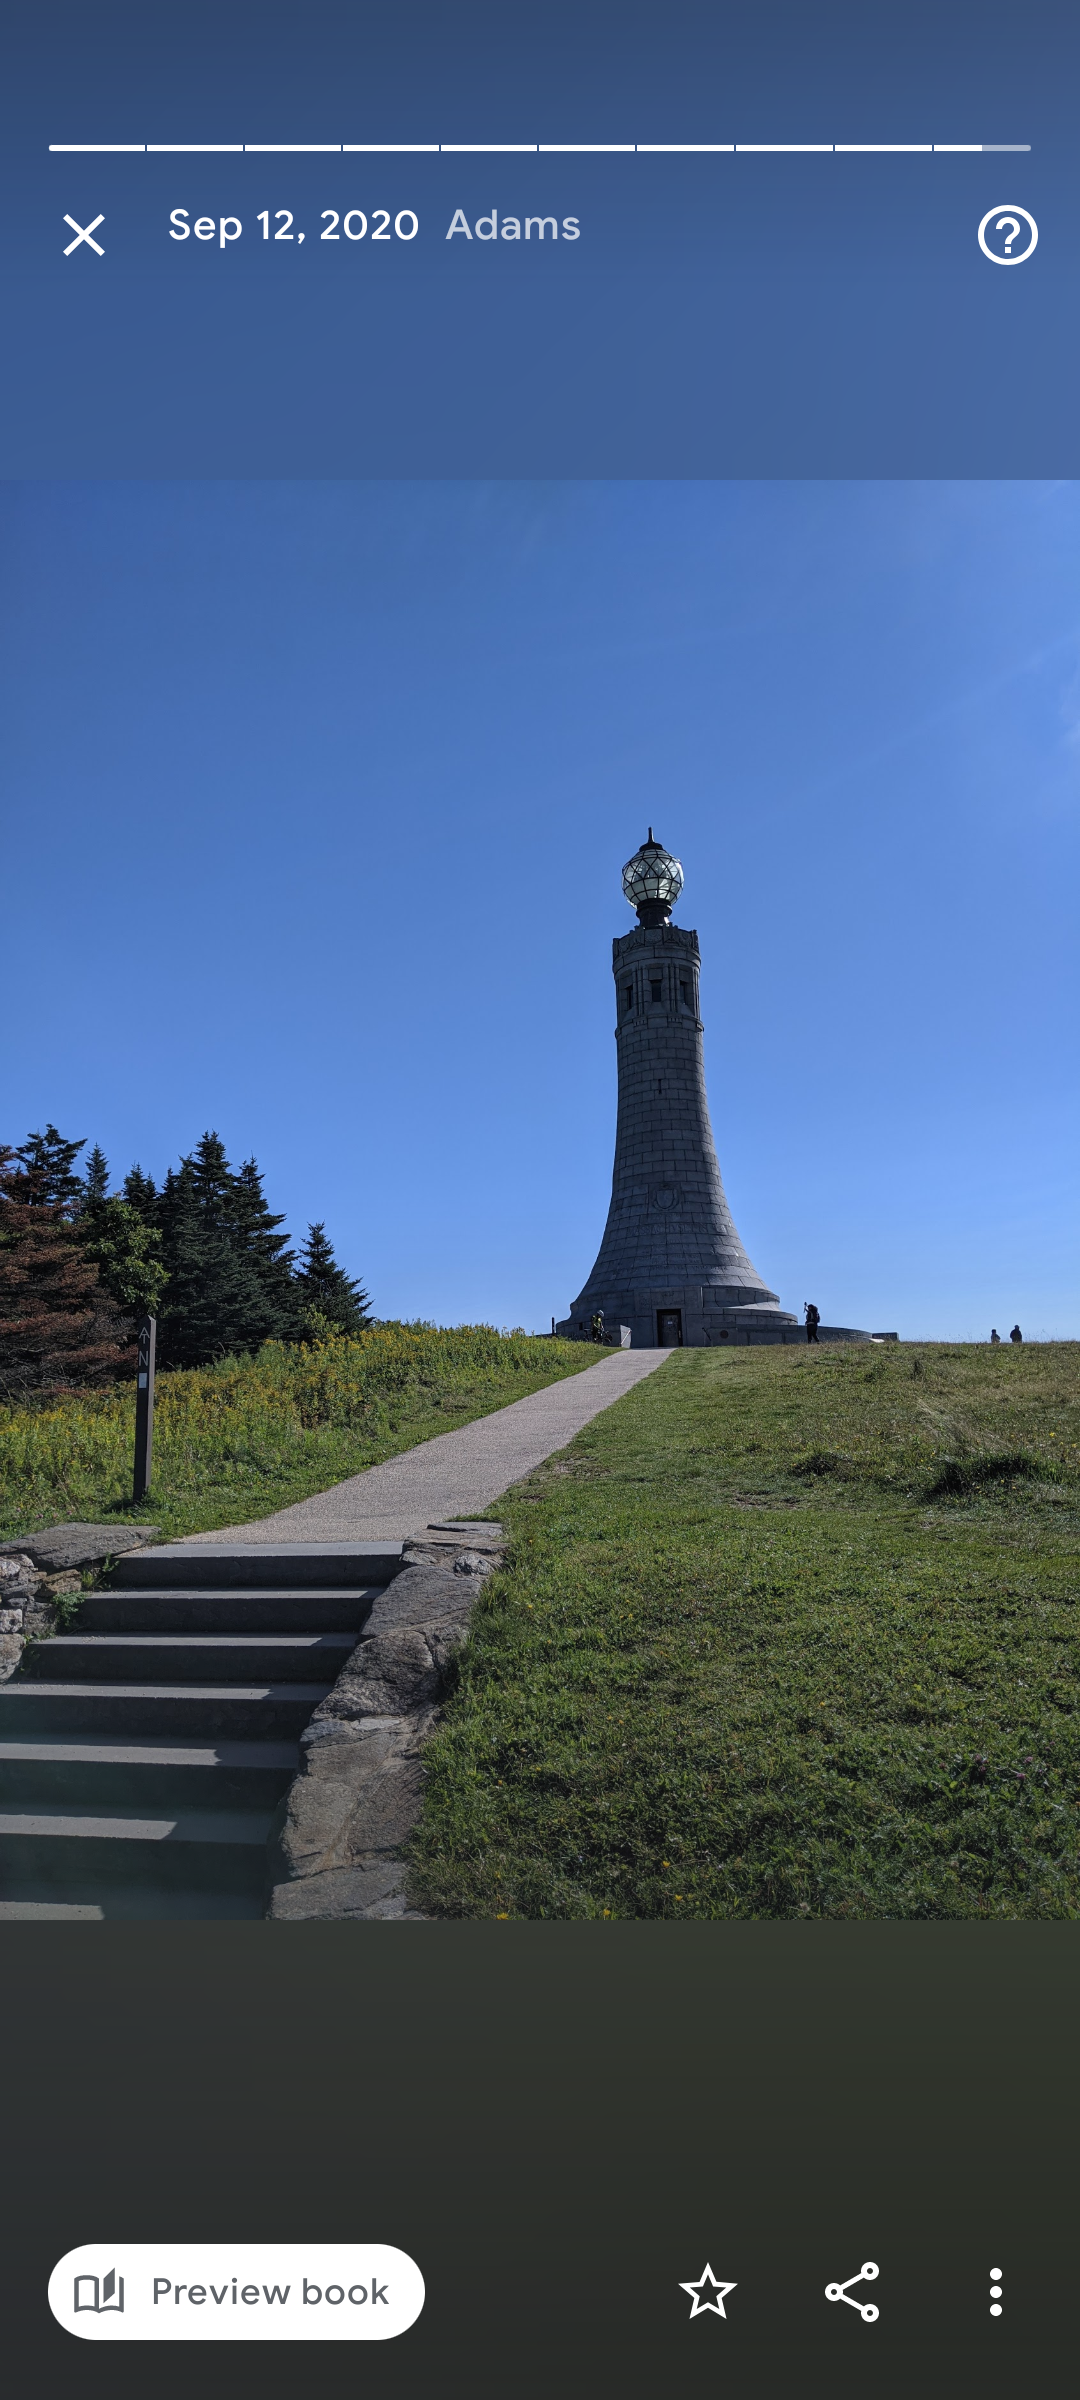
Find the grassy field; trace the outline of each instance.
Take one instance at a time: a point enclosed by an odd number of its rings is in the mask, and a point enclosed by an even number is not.
[[[513,1536],[509,1563],[481,1600],[442,1727],[429,1750],[426,1809],[414,1844],[414,1896],[434,1914],[570,1918],[1074,1918],[1080,1914],[1080,1344],[1011,1348],[932,1346],[679,1352],[499,1506]]]
[[[593,1347],[474,1327],[379,1325],[358,1337],[302,1347],[268,1344],[254,1356],[160,1376],[156,1393],[153,1486],[140,1508],[130,1506],[134,1429],[134,1386],[103,1393],[67,1393],[36,1408],[0,1407],[0,1539],[66,1520],[156,1524],[167,1537],[248,1521],[322,1491],[338,1480],[596,1363]]]

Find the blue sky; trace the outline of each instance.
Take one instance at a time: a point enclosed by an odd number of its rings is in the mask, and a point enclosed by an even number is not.
[[[631,925],[618,873],[650,823],[685,864],[679,919],[701,933],[707,1074],[721,1167],[749,1254],[788,1307],[814,1296],[827,1319],[915,1335],[1080,1334],[1076,1248],[1075,909],[1080,733],[1080,495],[1073,484],[29,483],[3,487],[6,1138],[45,1123],[102,1141],[118,1178],[133,1160],[158,1175],[210,1125],[237,1159],[254,1150],[294,1233],[319,1216],[382,1314],[546,1327],[581,1285],[601,1238],[609,1185],[616,1094],[609,941]]]

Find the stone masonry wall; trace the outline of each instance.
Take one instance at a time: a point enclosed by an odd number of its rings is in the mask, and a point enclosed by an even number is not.
[[[16,1672],[26,1641],[46,1638],[56,1627],[56,1583],[38,1571],[28,1553],[10,1552],[0,1557],[0,1682],[6,1682]],[[79,1588],[80,1578],[75,1575],[58,1579],[64,1589]]]
[[[422,1807],[424,1746],[436,1725],[449,1662],[465,1637],[475,1598],[504,1555],[502,1527],[486,1524],[431,1528],[403,1548],[401,1570],[375,1601],[355,1650],[301,1737],[302,1764],[284,1804],[280,1828],[272,1846],[269,1916],[276,1919],[410,1918],[404,1846]]]
[[[155,1536],[157,1527],[123,1528],[70,1523],[0,1545],[0,1682],[8,1681],[17,1669],[26,1641],[44,1639],[57,1628],[57,1601],[82,1590],[82,1569],[100,1566],[104,1559],[139,1545]]]

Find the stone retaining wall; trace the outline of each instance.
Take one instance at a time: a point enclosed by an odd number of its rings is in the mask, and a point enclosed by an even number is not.
[[[76,1523],[56,1527],[0,1545],[0,1683],[9,1680],[18,1666],[26,1641],[46,1639],[57,1628],[57,1600],[82,1590],[82,1570],[153,1538],[157,1528],[111,1528]]]
[[[504,1532],[499,1525],[433,1526],[403,1547],[401,1570],[377,1597],[354,1652],[301,1737],[302,1764],[283,1806],[281,1825],[272,1845],[270,1915],[273,1919],[406,1918],[419,1914],[409,1908],[404,1845],[421,1812],[423,1792],[423,1748],[436,1725],[450,1661],[465,1637],[476,1596],[504,1556]]]
[[[53,1602],[57,1586],[38,1571],[28,1553],[9,1553],[0,1557],[0,1683],[9,1680],[18,1666],[26,1641],[46,1638],[55,1628],[56,1612]],[[76,1575],[59,1579],[64,1588],[79,1588],[80,1578]]]

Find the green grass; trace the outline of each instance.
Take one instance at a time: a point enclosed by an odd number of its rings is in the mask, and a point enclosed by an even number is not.
[[[1074,1918],[1080,1914],[1080,1344],[1022,1348],[921,1347],[680,1352],[499,1505],[513,1539],[506,1569],[486,1588],[429,1761],[426,1809],[414,1841],[413,1894],[433,1914],[542,1918]]]
[[[156,1387],[153,1488],[138,1509],[130,1505],[134,1433],[134,1389],[62,1394],[37,1407],[0,1407],[0,1538],[10,1538],[66,1520],[156,1524],[166,1538],[252,1520],[312,1495],[356,1472],[596,1363],[595,1348],[491,1329],[379,1325],[358,1338],[301,1347],[269,1344],[252,1357],[224,1360],[211,1368],[163,1374]]]

